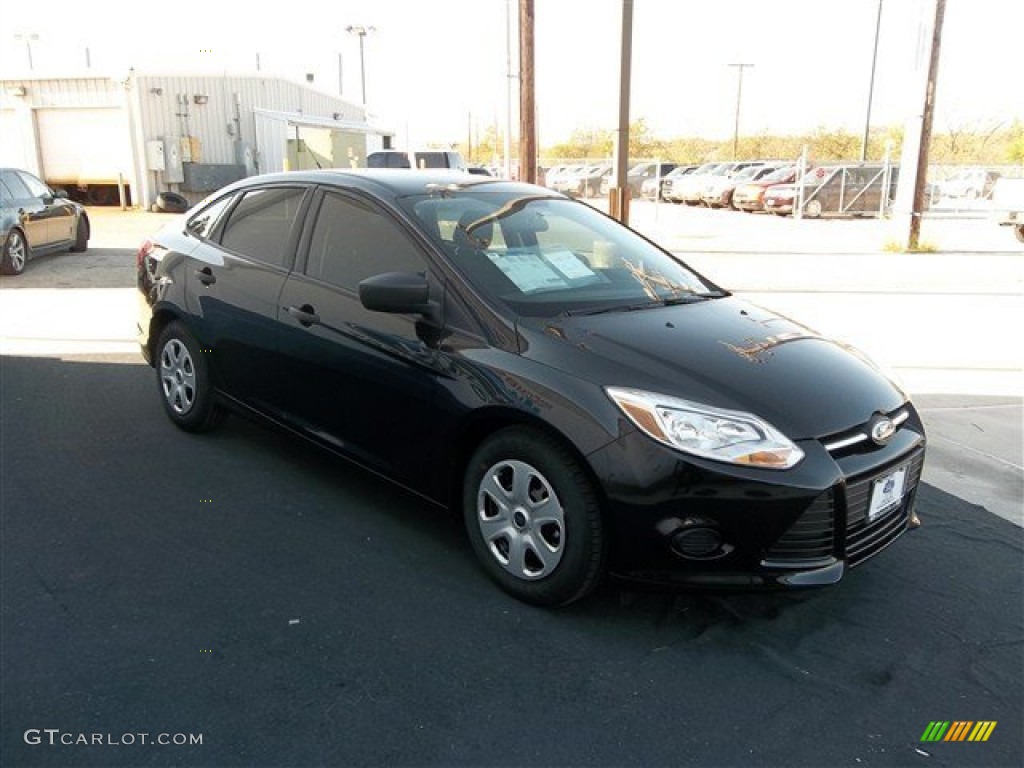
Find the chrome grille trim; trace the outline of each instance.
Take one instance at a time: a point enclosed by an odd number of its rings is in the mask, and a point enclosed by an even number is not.
[[[859,428],[851,433],[848,433],[824,444],[825,449],[830,453],[834,453],[869,440],[871,435]],[[905,408],[903,408],[892,416],[891,420],[894,426],[898,428],[909,419],[909,411]]]

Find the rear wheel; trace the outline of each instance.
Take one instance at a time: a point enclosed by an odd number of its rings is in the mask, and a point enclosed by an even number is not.
[[[8,275],[18,275],[23,272],[29,253],[29,248],[24,236],[19,229],[11,229],[3,246],[2,256],[0,256],[0,273]]]
[[[599,505],[593,486],[573,456],[560,443],[532,428],[512,427],[496,432],[476,450],[469,462],[464,479],[463,496],[464,521],[472,547],[488,575],[506,591],[523,601],[544,606],[562,606],[586,596],[599,582],[604,569],[605,543]]]
[[[820,201],[816,199],[812,199],[805,203],[804,210],[804,216],[808,218],[819,218],[822,212],[822,205]]]
[[[156,364],[157,381],[166,413],[174,424],[185,431],[202,432],[210,430],[222,421],[225,411],[214,402],[208,363],[198,343],[181,322],[172,322],[162,331],[157,345],[158,353]]]

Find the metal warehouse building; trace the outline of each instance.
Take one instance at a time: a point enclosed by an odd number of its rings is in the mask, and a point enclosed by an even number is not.
[[[364,107],[291,81],[263,76],[204,76],[139,74],[132,71],[126,78],[89,77],[0,80],[0,165],[24,168],[86,203],[153,206],[161,192],[175,192],[194,202],[231,181],[258,173],[320,167],[352,167],[364,165],[366,153],[391,146],[391,133],[368,125]]]

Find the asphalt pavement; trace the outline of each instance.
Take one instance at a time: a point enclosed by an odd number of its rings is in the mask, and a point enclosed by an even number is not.
[[[926,523],[829,589],[799,593],[725,594],[634,592],[607,585],[586,602],[558,612],[533,609],[504,596],[478,570],[457,520],[296,440],[233,417],[209,437],[180,433],[163,416],[151,370],[129,357],[53,358],[8,356],[2,359],[3,681],[0,761],[5,766],[122,766],[505,765],[510,766],[851,765],[1020,766],[1023,753],[1021,640],[1024,634],[1020,528],[925,484],[917,502]],[[986,742],[922,742],[933,721],[996,722]]]

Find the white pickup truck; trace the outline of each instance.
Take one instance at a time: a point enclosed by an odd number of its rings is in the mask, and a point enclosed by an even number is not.
[[[996,181],[992,195],[992,204],[993,218],[999,225],[1012,227],[1017,238],[1020,242],[1024,243],[1024,178],[1008,178],[1002,177]]]

